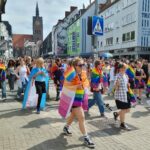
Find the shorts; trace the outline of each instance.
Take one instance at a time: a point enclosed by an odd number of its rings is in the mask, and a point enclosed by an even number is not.
[[[45,82],[43,82],[35,81],[36,92],[37,94],[42,93],[46,93],[46,87]]]

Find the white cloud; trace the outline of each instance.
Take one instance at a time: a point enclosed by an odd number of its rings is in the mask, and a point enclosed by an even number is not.
[[[8,0],[6,6],[6,13],[7,14],[3,15],[3,20],[8,20],[12,26],[13,33],[24,34],[32,34],[32,18],[35,14],[35,9],[37,0]],[[89,0],[38,0],[40,12],[40,16],[44,17],[43,18],[44,29],[44,37],[51,31],[52,27],[52,26],[56,24],[58,19],[60,19],[64,18],[65,14],[65,11],[69,11],[70,10],[70,6],[78,6],[80,9],[83,5],[83,2],[87,7],[87,5],[89,2]]]

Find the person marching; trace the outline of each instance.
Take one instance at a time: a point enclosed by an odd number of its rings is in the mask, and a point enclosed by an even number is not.
[[[142,68],[142,66],[141,62],[137,62],[135,73],[135,93],[137,97],[138,101],[139,99],[139,104],[142,104],[142,94],[145,84],[144,80],[146,77],[146,76]]]
[[[51,77],[54,81],[56,88],[56,100],[57,102],[60,98],[60,92],[62,89],[64,79],[63,75],[64,71],[62,66],[61,59],[58,58],[55,60],[55,64],[51,67],[51,72],[50,70],[51,74]]]
[[[33,72],[36,72],[32,78],[33,79],[32,81],[32,85],[35,81],[36,92],[38,95],[37,111],[37,114],[40,114],[40,107],[42,99],[43,92],[44,93],[46,93],[46,88],[47,90],[46,85],[47,80],[48,76],[48,73],[44,67],[44,62],[43,58],[40,58],[36,60],[36,68],[33,69]]]
[[[73,99],[73,102],[70,108],[71,108],[69,117],[67,118],[67,122],[63,129],[64,133],[67,135],[72,135],[72,134],[69,129],[72,123],[75,118],[75,116],[78,120],[79,124],[79,128],[84,137],[84,142],[88,147],[92,148],[95,146],[93,142],[91,140],[87,133],[87,131],[85,125],[85,118],[83,106],[85,101],[84,100],[85,90],[89,87],[89,83],[87,77],[86,71],[83,70],[84,63],[82,59],[78,58],[75,58],[72,62],[72,68],[70,67],[68,68],[74,72],[72,75],[72,72],[69,76],[69,73],[65,72],[64,77],[65,75],[65,79],[63,89],[64,89],[66,85],[69,85],[70,88],[75,88],[75,95]],[[61,97],[60,99],[60,105],[61,103]]]
[[[128,89],[129,87],[128,78],[126,74],[125,75],[126,69],[126,64],[122,63],[121,62],[118,66],[119,72],[116,76],[115,83],[115,91],[114,95],[117,108],[121,110],[118,112],[114,112],[113,115],[114,113],[114,118],[116,121],[119,116],[120,118],[120,128],[126,130],[130,130],[130,129],[125,123],[125,117],[126,113],[130,112],[131,105],[129,97]]]
[[[28,81],[28,76],[30,73],[29,69],[26,65],[24,60],[23,59],[22,57],[20,60],[20,64],[17,68],[16,70],[16,74],[18,81],[18,87],[17,98],[21,98],[21,94],[24,94]]]
[[[96,103],[98,106],[100,114],[101,117],[105,117],[104,111],[105,112],[104,104],[102,96],[102,89],[103,77],[103,73],[101,68],[101,64],[100,60],[96,60],[95,63],[95,68],[92,69],[91,78],[91,90],[93,93],[93,100],[89,101],[88,107],[89,109]]]
[[[2,91],[2,101],[5,101],[6,99],[6,68],[4,63],[3,60],[0,59],[0,84]]]

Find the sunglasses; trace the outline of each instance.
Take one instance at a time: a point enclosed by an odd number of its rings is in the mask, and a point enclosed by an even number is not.
[[[85,64],[79,64],[76,66],[81,67],[85,66]]]

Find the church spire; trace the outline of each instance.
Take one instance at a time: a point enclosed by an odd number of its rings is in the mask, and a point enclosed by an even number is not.
[[[36,4],[36,16],[39,16],[39,13],[38,2]]]

